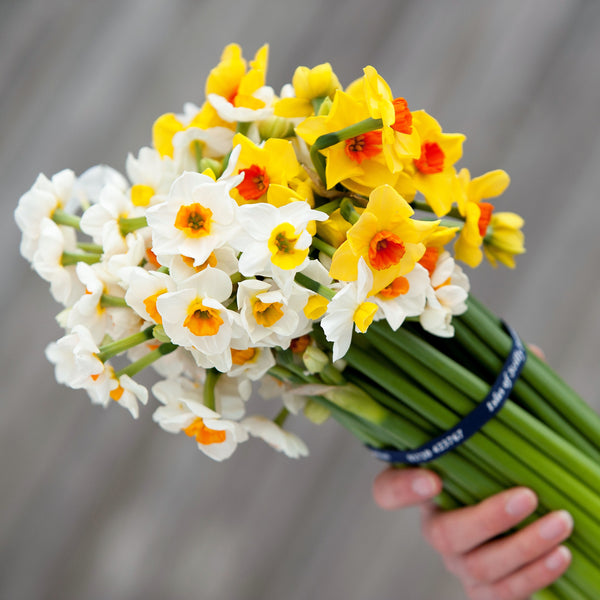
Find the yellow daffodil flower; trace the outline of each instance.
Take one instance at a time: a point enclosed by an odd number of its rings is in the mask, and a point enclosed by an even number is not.
[[[441,127],[438,122],[424,111],[420,110],[412,112],[413,120],[413,125],[418,131],[421,142],[421,151],[419,157],[406,164],[405,169],[411,176],[412,183],[417,191],[421,192],[432,209],[437,216],[443,216],[449,212],[453,203],[458,200],[462,192],[460,184],[455,171],[454,164],[462,157],[462,143],[466,139],[464,135],[443,133]]]
[[[234,106],[255,109],[264,108],[264,102],[254,97],[254,93],[265,85],[268,59],[268,45],[262,46],[255,55],[254,60],[250,62],[250,67],[248,71],[246,61],[242,56],[242,52],[239,44],[229,44],[223,51],[220,63],[212,69],[207,79],[205,89],[206,97],[210,94],[215,94],[224,98]]]
[[[403,164],[406,159],[418,158],[421,152],[421,145],[419,133],[412,123],[412,114],[404,98],[393,98],[391,90],[387,83],[371,65],[364,68],[364,77],[360,79],[351,86],[352,94],[362,96],[366,103],[371,117],[376,119],[381,118],[383,122],[382,134],[383,152],[388,168],[394,173],[403,169]]]
[[[295,97],[283,98],[274,105],[275,115],[288,118],[307,117],[315,113],[313,101],[321,101],[326,97],[332,98],[336,90],[341,89],[341,85],[330,64],[326,62],[311,69],[304,66],[297,67],[292,80]]]
[[[510,268],[515,268],[515,256],[525,253],[524,242],[524,235],[521,230],[524,224],[524,220],[517,214],[510,212],[499,212],[492,215],[487,234],[484,239],[483,243],[483,247],[486,258],[495,266],[499,262]]]
[[[424,241],[439,225],[439,221],[419,221],[411,218],[414,212],[408,203],[390,186],[380,186],[371,193],[368,204],[363,213],[347,233],[347,241],[342,244],[333,256],[329,275],[333,278],[348,281],[355,281],[358,275],[358,263],[361,256],[371,271],[373,278],[373,285],[370,295],[376,294],[398,277],[410,272],[426,251]]]
[[[325,175],[327,188],[330,189],[341,182],[347,188],[358,193],[369,192],[379,185],[385,184],[395,187],[400,176],[390,171],[387,165],[382,146],[382,129],[368,132],[330,146],[321,151],[327,159]],[[337,91],[330,111],[327,116],[309,117],[295,128],[297,134],[311,146],[321,135],[341,130],[371,117],[366,104],[341,91]]]
[[[455,245],[455,257],[472,267],[476,267],[481,263],[483,256],[481,248],[492,217],[493,205],[483,200],[498,196],[503,193],[510,183],[510,179],[507,173],[501,170],[492,171],[471,180],[469,171],[463,168],[458,175],[463,191],[458,207],[461,214],[465,219],[465,223]]]
[[[293,180],[297,189],[306,192],[301,176],[301,168],[296,156],[291,142],[273,137],[265,141],[264,145],[258,146],[245,136],[238,133],[233,140],[233,147],[240,145],[241,149],[234,172],[244,174],[244,180],[230,193],[239,204],[259,202],[268,202],[276,206],[282,206],[294,200],[305,200],[299,193],[289,188],[287,183]]]

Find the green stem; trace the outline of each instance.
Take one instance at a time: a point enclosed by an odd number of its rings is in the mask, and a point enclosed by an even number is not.
[[[313,236],[311,245],[318,250],[331,257],[335,254],[336,248],[325,242],[317,237]]]
[[[203,156],[202,147],[199,141],[195,140],[193,143],[194,154],[195,156],[196,166],[198,173],[203,171],[201,163]]]
[[[434,211],[428,203],[424,202],[416,201],[412,201],[411,205],[413,209],[418,210],[425,212],[433,213]],[[451,217],[460,220],[464,222],[466,218],[462,216],[458,208],[454,207],[444,216]]]
[[[317,97],[312,99],[311,102],[313,110],[315,115],[318,115],[321,107],[326,97],[327,96],[322,96],[324,97]]]
[[[299,272],[300,273],[296,273],[294,280],[300,285],[308,289],[313,291],[329,300],[332,300],[336,293],[336,292],[325,286],[310,278],[304,274]]]
[[[52,215],[52,220],[59,225],[63,225],[72,227],[80,231],[80,222],[81,218],[75,215],[69,213],[61,209],[56,209]]]
[[[463,448],[471,449],[476,453],[477,457],[502,473],[510,480],[518,484],[532,486],[538,493],[541,503],[547,507],[564,508],[570,511],[577,524],[577,536],[595,550],[600,553],[600,527],[593,517],[588,514],[564,495],[562,491],[555,488],[539,476],[536,471],[530,469],[481,432],[473,436],[454,452],[441,456],[437,461],[458,455]],[[410,382],[403,376],[392,370],[377,357],[363,352],[351,346],[345,357],[349,364],[358,369],[401,401],[407,404],[444,431],[454,426],[458,420],[457,416]],[[401,427],[404,421],[400,418],[398,424],[390,420],[387,427]],[[499,492],[497,483],[493,488],[492,493]],[[474,481],[468,481],[471,490]],[[535,468],[543,468],[538,463]],[[482,498],[487,496],[475,494]]]
[[[487,423],[481,431],[492,440],[502,440],[501,448],[528,467],[535,464],[537,473],[551,485],[561,480],[563,492],[592,516],[600,514],[600,498],[592,490],[600,488],[600,470],[592,461],[514,404],[509,400],[496,417]],[[408,338],[413,344],[393,344],[390,339],[397,340],[397,334],[385,336],[376,331],[370,334],[375,337],[375,346],[408,375],[419,382],[444,404],[455,411],[462,417],[475,408],[487,395],[486,383],[482,382],[479,391],[471,397],[467,396],[467,389],[461,385],[460,366],[453,363],[456,370],[448,372],[432,367],[426,357],[423,363],[418,360],[422,340]],[[427,355],[435,358],[437,351],[431,348]],[[522,472],[521,468],[517,466],[517,471]]]
[[[157,348],[144,356],[116,373],[117,379],[123,375],[127,375],[131,378],[148,366],[159,359],[163,356],[176,350],[178,346],[171,343],[163,343]]]
[[[356,224],[360,217],[360,214],[356,210],[351,200],[345,197],[341,202],[340,207],[340,211],[341,215],[346,221],[352,225]]]
[[[100,302],[100,306],[103,308],[110,307],[116,307],[129,308],[129,306],[126,302],[124,298],[122,298],[106,294],[102,294]]]
[[[241,133],[243,135],[247,135],[247,134],[252,123],[253,122],[238,122],[237,124],[236,131],[237,133]]]
[[[545,363],[531,352],[521,375],[536,391],[597,448],[599,448],[600,432],[600,416],[587,404]],[[468,302],[469,308],[462,316],[462,320],[499,356],[506,356],[510,350],[512,342],[509,336],[501,329],[499,319],[490,316],[474,299],[469,298]]]
[[[600,452],[591,444],[549,404],[525,381],[520,378],[515,382],[513,390],[513,397],[518,400],[519,404],[575,447],[579,449],[586,454],[598,464],[600,464]],[[459,317],[454,322],[455,334],[454,339],[471,353],[472,358],[482,364],[488,373],[497,374],[502,369],[502,360],[477,337]]]
[[[316,207],[316,209],[329,215],[339,208],[341,200],[340,199],[336,199],[322,205]]]
[[[218,370],[213,368],[206,371],[206,379],[204,383],[203,392],[203,401],[205,405],[210,409],[214,411],[216,410],[215,387],[218,380],[221,374]]]
[[[61,261],[62,266],[76,265],[77,263],[82,262],[89,264],[94,264],[100,262],[102,258],[102,254],[96,253],[81,253],[63,252],[62,256]]]
[[[104,250],[102,246],[94,243],[78,242],[77,245],[78,248],[86,252],[102,255]]]
[[[274,419],[273,422],[280,427],[284,428],[283,427],[289,415],[289,411],[284,407],[277,415]]]
[[[131,335],[125,338],[100,346],[99,351],[97,355],[100,360],[104,362],[110,358],[121,353],[146,341],[153,338],[153,331],[154,325],[139,332]]]
[[[120,231],[123,236],[126,236],[127,234],[147,226],[147,221],[145,216],[138,217],[133,217],[129,218],[121,217],[119,220]]]
[[[322,181],[326,186],[325,161],[324,157],[319,151],[338,143],[365,133],[382,128],[383,124],[382,119],[375,119],[369,118],[337,131],[328,133],[320,136],[311,147],[310,154],[314,167]]]

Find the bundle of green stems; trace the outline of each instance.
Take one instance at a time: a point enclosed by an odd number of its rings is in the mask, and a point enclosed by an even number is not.
[[[504,406],[480,431],[446,454],[425,465],[443,478],[445,490],[435,499],[441,508],[450,509],[473,504],[510,487],[527,486],[535,491],[539,500],[537,511],[519,526],[524,526],[548,512],[560,509],[569,511],[575,522],[573,534],[566,543],[573,556],[569,570],[551,586],[534,595],[537,600],[598,600],[600,594],[600,418],[547,364],[529,351],[521,374]],[[356,335],[345,358],[347,365],[342,374],[330,364],[317,374],[310,375],[286,353],[282,353],[271,374],[293,384],[326,384],[331,391],[312,399],[329,409],[334,417],[364,443],[375,448],[415,449],[453,427],[485,399],[512,346],[512,340],[497,317],[471,296],[467,313],[454,319],[455,337],[449,340],[427,335],[417,323],[407,323],[393,332],[385,322],[374,323],[364,335]],[[323,349],[329,346],[317,326],[313,336]]]

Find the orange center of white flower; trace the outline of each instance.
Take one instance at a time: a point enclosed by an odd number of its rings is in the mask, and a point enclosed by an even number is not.
[[[422,174],[432,174],[441,173],[444,169],[444,164],[445,154],[439,145],[435,142],[424,142],[421,147],[421,154],[419,158],[414,161],[416,167]]]
[[[410,286],[409,282],[407,278],[401,276],[393,280],[389,285],[384,288],[379,292],[379,296],[386,299],[392,299],[397,297],[401,295],[405,295],[409,290]]]
[[[345,152],[350,159],[360,164],[366,159],[369,159],[381,153],[382,151],[382,131],[371,131],[349,139],[345,141]]]
[[[393,100],[393,104],[395,112],[395,122],[391,126],[394,130],[400,133],[408,134],[412,134],[412,115],[404,98],[399,97]]]
[[[215,430],[208,428],[200,417],[197,417],[188,427],[183,430],[185,434],[196,439],[197,442],[204,445],[208,445],[218,443],[223,443],[226,439],[226,431],[220,430]]]
[[[284,316],[281,308],[283,304],[279,302],[265,303],[257,299],[253,305],[252,311],[255,319],[258,324],[267,327],[271,326]]]
[[[484,202],[480,202],[478,206],[479,206],[480,210],[480,217],[478,223],[479,232],[482,237],[486,236],[487,229],[489,225],[494,207],[491,203]]]
[[[244,179],[237,187],[239,194],[247,201],[257,200],[266,193],[269,186],[270,181],[266,170],[257,165],[253,165],[250,167],[239,171],[244,174]]]
[[[368,253],[370,265],[377,270],[383,270],[399,263],[406,251],[405,246],[401,239],[397,235],[385,230],[380,230],[371,240]]]
[[[210,336],[216,334],[224,321],[220,316],[218,309],[204,306],[201,300],[195,300],[188,308],[188,314],[184,321],[183,325],[191,331],[195,336]]]
[[[109,392],[109,396],[115,401],[118,402],[122,396],[124,392],[124,389],[119,385],[117,388]]]
[[[198,203],[194,203],[189,205],[181,206],[177,214],[175,221],[175,227],[191,237],[202,237],[210,234],[212,211],[208,208]]]
[[[205,269],[209,266],[214,268],[217,264],[217,260],[216,256],[213,251],[209,256],[205,262],[198,266],[194,266],[194,259],[183,255],[181,255],[182,260],[186,266],[194,269],[199,272]]]
[[[231,351],[232,360],[233,364],[239,365],[243,365],[252,360],[253,360],[257,352],[256,348],[250,348],[243,350],[238,350],[232,348]]]
[[[146,298],[143,302],[146,311],[153,320],[158,324],[162,324],[162,318],[157,310],[156,306],[158,297],[163,294],[167,292],[167,289],[163,289],[158,291],[154,294]]]

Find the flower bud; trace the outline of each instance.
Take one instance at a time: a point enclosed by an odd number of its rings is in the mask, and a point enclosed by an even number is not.
[[[329,409],[316,402],[312,400],[309,400],[306,405],[304,409],[304,416],[309,420],[315,424],[319,425],[326,421],[329,417],[331,413]]]
[[[303,361],[306,368],[311,374],[320,373],[329,363],[329,357],[321,350],[315,346],[308,346],[303,355]]]
[[[282,138],[284,139],[293,135],[294,131],[293,125],[289,120],[282,117],[275,116],[260,122],[258,128],[261,139],[265,140],[271,138]]]

